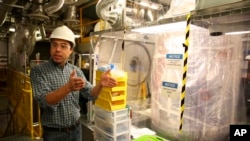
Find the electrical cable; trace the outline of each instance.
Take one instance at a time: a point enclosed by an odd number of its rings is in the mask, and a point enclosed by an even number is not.
[[[142,81],[137,82],[139,83],[132,84],[128,82],[127,81],[128,86],[133,86],[133,87],[137,86],[146,81],[146,80],[150,75],[151,69],[152,59],[151,59],[149,51],[145,45],[138,42],[134,42],[136,43],[131,43],[124,47],[126,47],[127,48],[132,46],[137,45],[143,48],[147,56],[149,61],[148,60],[149,64],[149,69],[146,75],[142,80]],[[138,57],[137,58],[138,60]]]
[[[114,39],[114,43],[111,56],[108,62],[108,64],[112,64],[111,63],[113,59],[114,55],[117,45],[118,39]]]

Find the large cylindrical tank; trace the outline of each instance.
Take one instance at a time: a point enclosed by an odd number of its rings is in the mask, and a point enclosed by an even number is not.
[[[174,31],[160,34],[156,36],[155,55],[153,60],[151,81],[152,101],[151,105],[152,111],[152,123],[156,130],[165,136],[174,140],[189,141],[222,141],[229,137],[229,124],[237,124],[245,122],[246,116],[244,109],[244,96],[240,88],[241,73],[242,53],[242,42],[239,35],[229,36],[227,35],[212,37],[206,29],[197,27],[192,27],[190,30],[188,53],[187,72],[185,91],[186,95],[184,105],[185,106],[182,127],[182,132],[179,132],[181,112],[181,100],[180,96],[183,85],[183,58],[180,59],[176,58],[171,60],[166,56],[173,55],[184,55],[184,49],[183,44],[185,41],[185,29],[178,31]]]

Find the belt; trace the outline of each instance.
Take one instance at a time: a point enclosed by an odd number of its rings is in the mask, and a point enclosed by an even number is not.
[[[80,121],[78,120],[75,124],[68,127],[61,128],[57,128],[51,127],[43,126],[43,130],[50,131],[65,132],[69,132],[75,129],[80,125]]]

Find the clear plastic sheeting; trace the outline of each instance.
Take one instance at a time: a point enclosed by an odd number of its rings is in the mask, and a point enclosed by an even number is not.
[[[105,32],[98,34],[98,39],[96,34],[92,36],[92,43],[95,48],[95,52],[98,55],[96,61],[97,68],[104,66],[108,64],[113,64],[128,74],[127,83],[127,91],[126,103],[132,110],[132,124],[138,127],[150,126],[150,120],[151,116],[150,103],[151,96],[150,83],[150,77],[152,61],[155,47],[154,44],[154,36],[145,34],[139,34],[134,32],[126,31],[126,34],[122,31],[118,31],[116,32]]]
[[[170,4],[170,8],[169,9],[163,17],[163,19],[168,18],[180,16],[182,16],[186,14],[195,9],[196,0],[171,0]]]
[[[185,104],[182,128],[182,132],[179,132],[180,120],[180,95],[181,93],[183,70],[177,67],[172,67],[167,63],[166,54],[181,54],[184,52],[182,43],[183,44],[185,40],[185,31],[181,31],[169,32],[157,35],[156,34],[155,51],[153,61],[151,77],[151,90],[152,94],[151,109],[153,114],[151,115],[153,127],[159,132],[170,139],[185,141],[220,141],[227,140],[229,136],[229,124],[238,124],[246,122],[246,116],[244,99],[243,94],[240,88],[241,80],[242,45],[241,37],[239,35],[229,36],[216,36],[218,37],[209,36],[209,31],[203,28],[192,27],[190,31],[190,44],[188,52],[188,63]],[[162,83],[165,82],[171,82],[177,84],[175,92],[168,94],[164,91]]]

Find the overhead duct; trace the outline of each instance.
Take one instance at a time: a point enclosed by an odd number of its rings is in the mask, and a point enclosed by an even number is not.
[[[46,37],[46,31],[44,25],[45,24],[40,24],[39,26],[39,30],[41,35],[41,39],[45,39]]]
[[[75,4],[79,1],[77,0],[65,0],[64,4],[71,5]]]
[[[108,11],[110,7],[116,3],[116,1],[114,0],[99,0],[97,4],[96,5],[96,13],[98,17],[106,21],[110,18],[110,11]]]
[[[63,20],[64,23],[70,27],[74,27],[76,24],[78,26],[80,22],[78,19],[77,21],[76,10],[77,9],[75,5],[70,5],[68,8],[67,14],[65,20]]]
[[[63,7],[64,1],[65,0],[52,0],[47,3],[46,4],[46,0],[33,0],[32,3],[32,12],[29,16],[33,23],[37,24],[41,27],[43,27],[43,23],[49,20],[49,17],[47,16],[51,16],[54,13],[58,11]],[[42,32],[44,32],[43,29]]]
[[[8,12],[12,10],[12,7],[10,6],[5,6],[8,5],[12,5],[16,4],[17,0],[2,0],[2,3],[7,5],[4,5],[0,4],[0,26],[2,26],[6,20],[7,16],[8,16]]]
[[[30,19],[34,22],[42,22],[49,19],[49,17],[45,15],[43,8],[43,6],[45,2],[45,0],[33,0],[32,3],[32,12],[33,13],[29,14]]]
[[[45,0],[33,0],[32,3],[32,13],[44,13],[43,6],[45,4]]]
[[[108,22],[112,27],[116,29],[117,28],[121,28],[123,26],[124,22],[124,10],[126,6],[126,1],[120,0],[121,1],[111,0],[99,0],[97,4],[96,5],[96,13],[99,18],[103,20]]]
[[[36,27],[31,24],[27,18],[23,17],[20,23],[20,24],[17,25],[16,34],[14,41],[13,39],[14,43],[12,43],[16,46],[17,50],[15,50],[19,53],[23,53],[21,52],[25,51],[28,57],[33,51],[36,41]]]
[[[45,3],[44,10],[48,16],[49,15],[50,15],[60,10],[63,6],[65,1],[63,0],[50,0],[50,2],[46,4]]]

